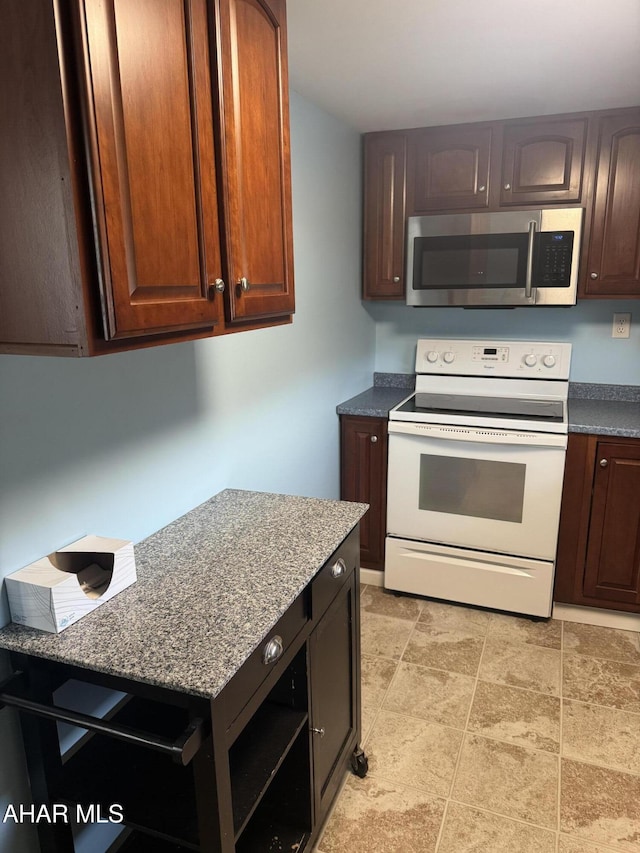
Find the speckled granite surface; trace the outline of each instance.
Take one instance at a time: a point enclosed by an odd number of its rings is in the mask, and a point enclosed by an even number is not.
[[[214,698],[235,673],[365,513],[367,504],[342,502],[227,489],[135,546],[138,582],[57,636],[12,624],[0,631],[0,647],[202,696]]]
[[[640,438],[640,386],[587,383],[569,383],[569,432],[577,432]],[[407,374],[376,374],[374,376],[374,386],[337,406],[336,412],[340,415],[344,414],[386,418],[392,408],[411,393],[414,377]]]

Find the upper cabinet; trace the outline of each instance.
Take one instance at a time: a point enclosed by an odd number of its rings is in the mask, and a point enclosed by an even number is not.
[[[598,120],[597,150],[594,203],[584,280],[584,296],[640,296],[640,109],[603,114]]]
[[[364,163],[365,185],[363,270],[366,297],[381,299],[397,299],[402,297],[404,276],[404,236],[406,169],[406,137],[404,133],[373,133],[364,137]]]
[[[499,205],[527,205],[532,204],[575,203],[581,200],[587,133],[587,118],[583,117],[572,120],[543,121],[505,124],[502,145],[502,154],[499,193]]]
[[[425,214],[438,211],[452,211],[464,208],[482,209],[487,207],[489,199],[489,177],[491,148],[493,132],[491,127],[462,125],[416,131],[410,134],[409,151],[409,206],[412,214]]]
[[[579,277],[579,298],[640,296],[640,108],[609,111],[373,133],[365,135],[364,252],[363,298],[377,299],[403,299],[405,292],[404,269],[406,217],[413,216],[563,206],[582,206],[586,211]]]
[[[0,16],[0,46],[3,57],[0,86],[7,108],[0,133],[0,155],[7,178],[0,214],[0,273],[3,283],[0,317],[0,352],[89,355],[180,340],[288,320],[294,309],[285,18],[284,0],[76,0],[68,4],[34,0],[27,4],[4,4]]]

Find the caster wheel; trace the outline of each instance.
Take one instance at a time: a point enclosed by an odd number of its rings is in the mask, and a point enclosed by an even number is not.
[[[354,752],[351,758],[351,768],[354,774],[363,779],[367,775],[368,769],[368,760],[366,755],[362,749],[357,748]]]

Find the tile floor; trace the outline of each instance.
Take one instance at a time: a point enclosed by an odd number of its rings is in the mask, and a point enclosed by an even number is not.
[[[640,853],[640,633],[558,621],[542,622],[406,596],[399,597],[373,586],[362,586],[362,618],[363,745],[370,761],[366,779],[349,776],[317,846],[316,853],[615,853]]]

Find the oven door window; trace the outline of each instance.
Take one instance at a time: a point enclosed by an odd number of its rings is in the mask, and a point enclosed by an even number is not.
[[[414,249],[413,290],[469,288],[481,289],[490,288],[525,288],[528,245],[528,235],[524,233],[493,234],[428,237],[415,237]]]
[[[524,500],[526,465],[521,463],[426,454],[420,454],[419,496],[419,509],[425,510],[522,524]]]

